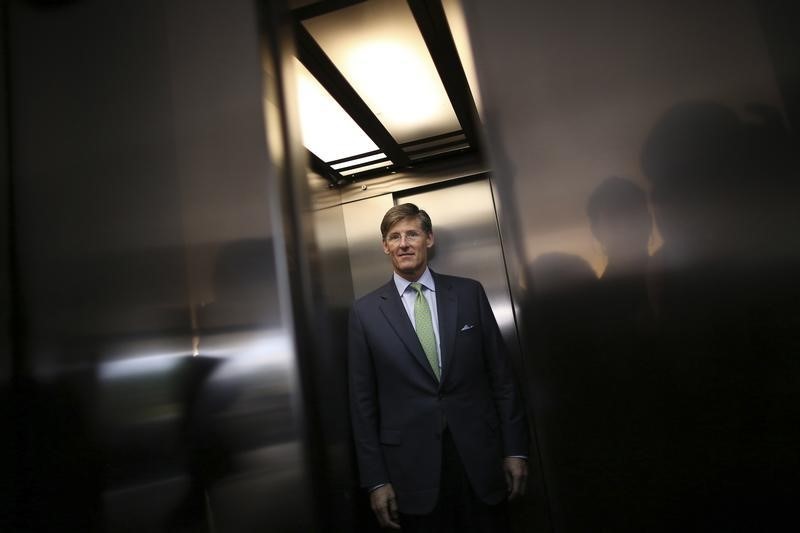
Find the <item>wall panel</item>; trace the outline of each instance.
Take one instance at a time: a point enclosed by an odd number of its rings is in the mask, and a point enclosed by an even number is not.
[[[512,289],[521,308],[529,391],[539,432],[546,482],[555,531],[673,531],[691,523],[695,528],[756,531],[774,526],[790,514],[792,478],[798,473],[796,387],[800,374],[796,365],[798,290],[794,270],[798,263],[797,214],[797,139],[787,127],[776,74],[767,51],[765,35],[752,2],[607,1],[590,3],[541,0],[524,3],[465,1],[480,82],[488,140],[509,252],[523,275]]]

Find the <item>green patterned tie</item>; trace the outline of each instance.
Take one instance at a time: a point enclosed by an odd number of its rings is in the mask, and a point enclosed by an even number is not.
[[[432,368],[437,379],[440,379],[440,370],[438,362],[436,342],[433,326],[431,311],[426,299],[422,293],[422,284],[415,282],[409,285],[417,292],[414,309],[415,323],[416,332],[427,357],[428,361]]]

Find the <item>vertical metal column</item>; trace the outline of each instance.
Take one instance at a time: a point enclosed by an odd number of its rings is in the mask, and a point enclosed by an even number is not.
[[[261,39],[276,39],[282,25],[263,20],[254,1],[67,3],[43,6],[34,2],[9,2],[8,28],[14,170],[14,236],[17,240],[22,319],[28,324],[22,356],[26,366],[20,394],[27,407],[23,423],[8,429],[21,440],[13,455],[21,474],[13,500],[16,529],[28,531],[311,531],[315,526],[302,365],[297,361],[313,359],[313,346],[297,343],[305,334],[305,285],[297,282],[306,236],[297,234],[301,192],[288,192],[301,160],[289,154],[300,146],[291,136],[282,79],[264,101]],[[283,58],[290,48],[275,40],[269,53]]]

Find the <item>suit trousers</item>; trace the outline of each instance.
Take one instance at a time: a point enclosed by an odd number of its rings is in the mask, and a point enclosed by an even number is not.
[[[439,498],[435,507],[431,513],[426,515],[410,515],[400,513],[400,523],[403,533],[511,533],[506,500],[496,505],[488,505],[478,498],[470,484],[449,430],[445,429],[442,435],[442,467]]]

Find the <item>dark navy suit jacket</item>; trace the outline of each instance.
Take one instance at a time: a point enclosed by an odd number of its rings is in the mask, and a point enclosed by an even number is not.
[[[506,348],[482,286],[475,280],[432,273],[435,282],[442,363],[442,380],[437,381],[403,305],[393,280],[355,302],[350,316],[349,335],[349,379],[352,421],[361,482],[364,488],[386,483],[393,484],[400,512],[411,514],[428,514],[438,499],[442,455],[441,435],[446,424],[450,431],[471,484],[477,495],[488,504],[497,504],[508,494],[502,464],[504,457],[528,455],[528,429],[523,407],[514,383]]]

